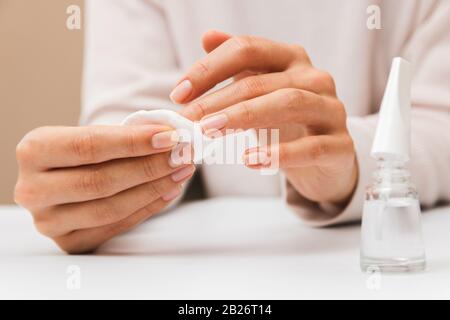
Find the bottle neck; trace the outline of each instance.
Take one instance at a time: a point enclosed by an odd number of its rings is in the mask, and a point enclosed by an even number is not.
[[[377,161],[377,169],[374,174],[375,183],[379,185],[404,184],[408,184],[410,181],[410,174],[406,167],[406,161],[403,160],[378,158]]]

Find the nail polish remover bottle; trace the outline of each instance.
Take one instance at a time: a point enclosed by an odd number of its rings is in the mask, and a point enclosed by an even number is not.
[[[389,77],[380,109],[378,124],[371,152],[371,156],[376,159],[378,167],[374,175],[374,182],[366,191],[362,222],[361,253],[361,267],[363,271],[399,272],[418,271],[424,270],[426,265],[425,252],[421,228],[421,214],[417,192],[410,181],[410,174],[405,166],[410,157],[410,108],[411,64],[403,59],[398,57],[393,60]]]

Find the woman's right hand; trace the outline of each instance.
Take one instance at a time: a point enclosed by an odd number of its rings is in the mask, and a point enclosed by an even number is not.
[[[160,211],[179,195],[182,184],[193,175],[195,167],[191,164],[175,167],[170,160],[171,150],[176,143],[176,135],[170,128],[158,125],[137,126],[45,127],[36,129],[27,134],[17,146],[17,156],[19,167],[19,175],[15,191],[15,201],[26,208],[32,213],[37,230],[55,241],[61,249],[69,253],[90,253],[111,238],[132,228]]]

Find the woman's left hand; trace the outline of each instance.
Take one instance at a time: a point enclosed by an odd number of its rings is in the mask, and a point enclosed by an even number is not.
[[[200,120],[204,130],[276,128],[280,130],[280,144],[247,150],[244,156],[247,165],[251,168],[260,168],[271,165],[266,160],[276,151],[279,156],[279,164],[294,187],[301,195],[313,201],[324,201],[344,205],[351,195],[356,185],[358,172],[353,142],[346,127],[346,113],[342,102],[337,98],[335,84],[331,75],[314,67],[304,49],[300,46],[274,42],[263,38],[244,36],[233,37],[217,31],[209,31],[203,38],[203,45],[208,54],[191,67],[171,94],[173,102],[188,104],[181,113],[192,120]],[[218,84],[232,77],[236,80],[229,85],[210,94],[202,95]],[[260,159],[260,163],[250,162],[255,159]]]

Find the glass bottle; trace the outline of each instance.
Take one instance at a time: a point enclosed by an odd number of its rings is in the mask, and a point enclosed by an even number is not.
[[[387,272],[397,272],[420,271],[425,269],[426,265],[425,250],[421,227],[421,213],[417,191],[410,181],[410,175],[405,166],[405,162],[398,160],[386,160],[380,157],[377,162],[378,168],[374,175],[374,182],[366,191],[363,213],[361,245],[361,267],[363,271],[376,270]]]

